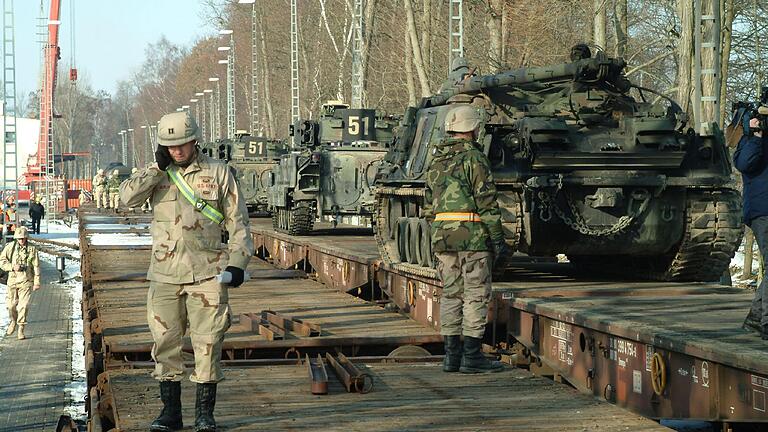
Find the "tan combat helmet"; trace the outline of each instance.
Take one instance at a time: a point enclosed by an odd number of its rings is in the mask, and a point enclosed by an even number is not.
[[[14,235],[14,239],[27,239],[28,237],[28,230],[25,226],[21,226],[16,228]]]
[[[471,105],[458,105],[449,112],[446,116],[444,124],[446,132],[471,132],[478,128],[482,120],[479,110]]]
[[[177,146],[182,145],[197,139],[198,128],[195,120],[189,112],[175,112],[163,116],[159,122],[157,132],[157,141],[159,145],[166,146]]]
[[[104,173],[104,169],[98,169],[97,173],[98,175],[102,175],[103,177]]]

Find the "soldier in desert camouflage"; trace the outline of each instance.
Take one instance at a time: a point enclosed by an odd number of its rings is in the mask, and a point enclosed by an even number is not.
[[[153,244],[148,277],[150,281],[147,304],[148,323],[155,343],[152,352],[156,365],[153,376],[160,381],[161,398],[164,405],[163,411],[150,427],[150,431],[168,431],[182,429],[180,385],[183,373],[182,339],[187,330],[187,321],[194,351],[195,368],[189,379],[197,384],[195,431],[216,431],[213,413],[216,397],[217,383],[224,378],[220,364],[222,343],[225,333],[230,326],[230,309],[228,303],[228,287],[216,281],[215,276],[226,270],[233,276],[230,286],[236,287],[243,283],[244,271],[254,251],[245,202],[231,173],[226,164],[202,154],[196,146],[198,129],[194,119],[186,111],[164,115],[158,125],[158,148],[155,154],[157,163],[136,172],[120,186],[120,197],[127,206],[138,207],[149,197],[154,211],[152,227]],[[225,228],[229,235],[228,245],[222,245],[222,232]]]
[[[508,252],[502,230],[496,190],[487,157],[478,147],[476,140],[482,119],[477,109],[469,105],[459,105],[445,116],[445,130],[449,136],[435,145],[427,177],[426,203],[430,205],[434,220],[432,224],[432,248],[438,260],[438,273],[443,283],[443,295],[440,303],[441,333],[444,337],[445,349],[444,371],[470,373],[493,372],[502,370],[502,363],[487,360],[480,350],[487,319],[488,305],[491,292],[491,273],[494,257],[498,263]],[[462,350],[461,335],[465,336]]]

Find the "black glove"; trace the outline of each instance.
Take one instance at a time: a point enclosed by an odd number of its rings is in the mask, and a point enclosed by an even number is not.
[[[230,273],[232,276],[232,281],[228,284],[232,287],[239,287],[244,281],[244,270],[233,266],[227,266],[225,271]]]
[[[507,244],[505,240],[501,240],[493,243],[493,264],[492,271],[502,270],[502,267],[511,254],[513,253]]]
[[[155,159],[160,170],[165,171],[170,164],[172,163],[172,159],[169,152],[167,147],[158,145],[157,150],[155,152]]]

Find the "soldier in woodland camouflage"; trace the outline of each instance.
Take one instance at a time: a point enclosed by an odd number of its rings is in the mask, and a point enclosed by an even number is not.
[[[160,381],[161,398],[164,405],[163,411],[150,427],[150,431],[168,431],[182,429],[180,385],[183,373],[182,339],[187,330],[187,322],[194,352],[195,368],[190,378],[197,386],[195,432],[216,431],[213,414],[216,397],[217,383],[224,378],[220,363],[223,338],[230,325],[230,310],[228,302],[228,288],[214,278],[225,270],[233,276],[230,286],[236,287],[243,283],[244,271],[254,251],[245,202],[231,173],[226,164],[202,154],[196,146],[197,125],[189,113],[179,112],[163,116],[158,126],[158,149],[155,155],[157,163],[136,172],[119,187],[122,200],[127,206],[138,207],[150,197],[154,211],[152,227],[153,245],[148,276],[150,283],[147,304],[148,322],[155,344],[151,353],[157,364],[153,376]],[[223,228],[229,233],[228,248],[221,244]]]
[[[107,205],[116,211],[118,210],[120,198],[119,191],[120,187],[119,170],[113,170],[107,181],[107,187],[109,199]]]
[[[475,107],[460,104],[446,115],[445,129],[449,136],[434,146],[433,157],[427,176],[426,204],[430,204],[434,220],[432,224],[432,248],[438,260],[438,273],[443,283],[443,295],[440,303],[441,333],[444,337],[446,353],[444,371],[470,373],[493,372],[502,370],[502,363],[487,360],[481,352],[481,345],[487,319],[488,304],[491,291],[491,269],[494,254],[497,260],[508,253],[502,230],[496,190],[487,157],[478,149],[475,141],[482,118]],[[464,337],[463,350],[460,340],[462,333]]]

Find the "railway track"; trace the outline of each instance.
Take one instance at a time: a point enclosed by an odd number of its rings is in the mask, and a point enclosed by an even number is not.
[[[251,430],[262,427],[330,430],[363,427],[368,430],[417,429],[421,426],[441,430],[466,430],[467,426],[498,431],[521,427],[546,430],[583,430],[586,424],[610,430],[665,430],[647,418],[683,418],[733,422],[765,422],[756,397],[768,372],[766,350],[758,338],[739,331],[737,319],[743,314],[750,295],[733,288],[710,285],[628,281],[588,280],[552,263],[526,264],[509,270],[508,281],[494,285],[493,317],[486,347],[508,363],[520,366],[493,377],[448,376],[440,371],[439,302],[441,288],[437,280],[382,265],[370,230],[318,228],[312,236],[296,237],[274,232],[268,219],[252,219],[252,230],[257,252],[248,269],[255,278],[229,294],[236,321],[225,339],[223,356],[230,380],[224,381],[216,416],[227,430]],[[148,283],[143,279],[151,250],[147,244],[134,244],[126,239],[147,237],[147,233],[127,223],[119,245],[92,245],[88,240],[108,226],[120,237],[114,220],[85,212],[81,216],[85,325],[91,424],[122,431],[141,430],[160,407],[149,375],[151,340],[146,324],[144,300]],[[353,363],[373,376],[374,391],[366,395],[347,393],[328,367],[330,398],[311,396],[307,368],[299,358],[343,351]],[[291,333],[270,340],[266,332],[254,332],[249,320],[268,309],[279,315],[316,323],[322,330],[319,337],[306,337]],[[456,419],[439,408],[447,403],[481,415]],[[532,373],[566,380],[572,387],[537,378]],[[708,327],[700,327],[710,312],[718,314]],[[715,332],[719,322],[733,331]],[[301,414],[321,410],[322,416]]]

